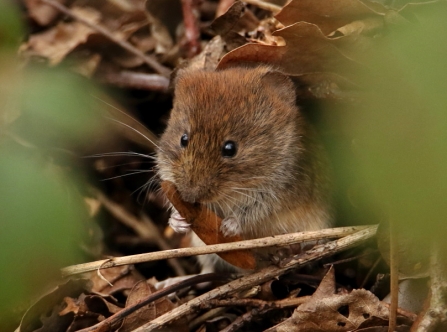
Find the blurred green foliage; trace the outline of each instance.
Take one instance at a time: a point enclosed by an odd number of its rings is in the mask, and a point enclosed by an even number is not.
[[[72,168],[56,164],[52,155],[48,152],[55,148],[68,150],[72,147],[90,144],[101,131],[102,118],[98,101],[90,96],[99,94],[96,88],[86,80],[62,70],[53,70],[20,65],[16,53],[24,30],[20,23],[18,10],[7,1],[0,1],[0,92],[0,253],[0,331],[7,331],[7,327],[17,323],[16,306],[28,307],[28,301],[42,292],[42,288],[59,276],[59,269],[66,265],[80,262],[80,247],[82,243],[87,212],[86,206],[78,190],[82,185],[81,177]]]
[[[401,12],[403,16],[396,24],[389,26],[386,36],[377,39],[364,61],[369,71],[358,75],[358,79],[367,95],[362,101],[347,112],[341,114],[341,129],[354,138],[353,150],[361,162],[356,170],[361,178],[365,179],[374,192],[377,206],[385,211],[391,221],[397,223],[400,231],[416,239],[415,246],[428,246],[434,237],[447,235],[445,220],[447,213],[447,45],[443,32],[447,31],[447,3],[443,1],[437,3],[410,5]]]
[[[10,47],[15,49],[18,45],[19,41],[23,38],[23,27],[20,21],[19,16],[19,9],[12,5],[12,1],[7,0],[0,2],[0,47],[3,48]]]

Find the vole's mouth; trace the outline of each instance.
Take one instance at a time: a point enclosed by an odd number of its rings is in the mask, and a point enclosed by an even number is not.
[[[191,188],[186,189],[188,190],[179,190],[180,195],[182,199],[186,202],[193,204],[199,204],[204,205],[208,204],[213,203],[216,201],[214,195],[207,190],[203,190]]]

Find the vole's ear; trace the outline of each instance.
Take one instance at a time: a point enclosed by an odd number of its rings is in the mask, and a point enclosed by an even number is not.
[[[169,89],[172,91],[170,92],[174,91],[179,79],[185,75],[187,75],[188,71],[190,71],[187,66],[189,64],[186,62],[184,62],[184,65],[181,65],[174,70],[171,74],[170,76],[170,80]]]
[[[278,96],[281,100],[289,102],[295,106],[296,100],[296,93],[295,86],[292,80],[286,75],[280,72],[270,68],[266,68],[261,80],[266,86]]]

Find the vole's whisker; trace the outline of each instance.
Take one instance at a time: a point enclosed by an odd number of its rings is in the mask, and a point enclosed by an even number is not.
[[[118,178],[134,175],[139,174],[152,172],[149,170],[139,170],[134,172],[133,172],[116,176],[100,180],[102,181],[106,181]]]
[[[242,192],[238,190],[235,190],[233,191],[241,195],[245,196],[251,200],[252,200],[264,206],[265,207],[267,207],[265,203],[261,200],[257,199],[258,198],[254,195],[249,195]]]
[[[129,151],[131,152],[114,152],[97,154],[86,156],[81,157],[84,158],[92,158],[109,157],[128,156],[137,156],[153,160],[157,159],[155,158],[157,157],[145,154],[133,152]]]
[[[157,148],[162,151],[158,145],[153,141],[145,135],[138,130],[127,124],[123,122],[110,117],[105,117],[108,119],[126,127],[137,133],[143,137]]]
[[[94,98],[100,101],[106,105],[110,107],[124,115],[131,119],[143,127],[145,127],[142,123],[127,113],[121,110],[115,106],[98,97],[94,95],[90,95]],[[143,134],[137,130],[128,125],[127,125],[124,123],[115,119],[109,117],[105,117],[110,119],[128,127],[136,132],[153,144],[155,147],[159,148],[157,144],[156,144],[151,140]]]
[[[108,166],[101,166],[101,169],[110,169],[123,166],[127,166],[137,164],[148,163],[152,163],[148,161],[146,162],[134,162],[124,163]]]
[[[231,187],[232,190],[237,190],[250,192],[263,193],[268,193],[272,190],[265,190],[257,188],[243,188],[235,187]]]
[[[146,182],[131,193],[131,196],[135,194],[135,193],[139,191],[139,193],[137,197],[137,202],[141,204],[141,196],[144,192],[145,194],[145,199],[143,203],[148,200],[149,193],[153,187],[154,188],[157,181],[156,176],[154,175]],[[161,190],[161,188],[158,188],[158,190]],[[158,191],[155,191],[155,193],[158,193]],[[150,170],[148,171],[152,171],[154,170]]]

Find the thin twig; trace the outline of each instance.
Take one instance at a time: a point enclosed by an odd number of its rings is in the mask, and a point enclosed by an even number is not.
[[[200,309],[207,309],[219,307],[225,307],[242,306],[259,308],[263,309],[268,308],[272,309],[276,309],[292,307],[296,307],[309,300],[311,296],[298,297],[298,298],[282,300],[272,301],[266,301],[258,299],[237,299],[239,298],[221,300],[215,299],[205,302],[200,305]]]
[[[252,321],[256,316],[260,316],[263,315],[273,309],[267,308],[263,309],[253,309],[248,312],[237,318],[229,325],[220,331],[221,332],[232,332],[239,331],[242,326],[246,323]]]
[[[200,42],[200,28],[198,23],[199,19],[199,0],[181,0],[182,5],[182,9],[185,31],[185,40],[186,54],[189,59],[200,53],[201,49]]]
[[[201,303],[209,301],[218,298],[224,297],[260,284],[279,276],[293,269],[304,265],[321,258],[329,256],[352,247],[361,243],[375,235],[377,227],[373,226],[340,239],[316,246],[312,249],[294,259],[288,260],[283,266],[270,266],[255,273],[246,276],[210,291],[166,313],[134,330],[133,332],[147,332],[156,330],[190,313],[200,307]]]
[[[117,266],[140,263],[179,257],[184,257],[237,250],[259,248],[273,246],[285,246],[301,242],[331,238],[337,238],[363,230],[369,230],[375,232],[377,226],[359,226],[357,227],[342,227],[309,232],[303,232],[274,236],[265,238],[213,245],[189,248],[175,249],[149,253],[112,258],[88,263],[70,266],[61,269],[62,276],[67,276],[86,272],[93,271],[99,268],[109,268]]]
[[[40,1],[55,8],[64,14],[80,22],[91,29],[101,34],[107,38],[131,53],[140,58],[151,68],[157,73],[164,76],[168,77],[172,71],[170,69],[158,63],[155,59],[148,56],[128,42],[124,40],[121,40],[113,35],[111,32],[102,26],[97,24],[93,24],[87,20],[73,12],[72,10],[54,0],[42,0]]]
[[[191,331],[195,330],[201,325],[205,322],[210,320],[216,317],[222,316],[228,309],[229,308],[219,307],[221,308],[217,308],[209,310],[205,312],[199,316],[190,321],[188,325],[188,330]]]
[[[236,319],[229,325],[225,328],[219,331],[222,332],[232,332],[237,331],[246,323],[253,320],[254,317],[262,315],[272,310],[279,308],[296,307],[300,305],[309,300],[310,296],[302,296],[304,297],[286,299],[282,300],[276,301],[274,306],[267,306],[260,308],[255,309],[257,310],[251,310]]]
[[[447,271],[447,264],[445,256],[446,248],[447,245],[442,232],[438,232],[432,239],[430,254],[430,288],[429,305],[420,315],[415,323],[411,328],[411,332],[431,332],[444,330],[447,319],[447,305],[446,301],[447,295],[447,283],[446,279]]]
[[[277,5],[260,0],[243,0],[243,2],[256,6],[267,11],[270,11],[275,14],[279,12],[282,8],[282,7]]]
[[[398,247],[397,226],[395,221],[391,220],[389,229],[390,247],[390,286],[391,302],[390,307],[388,332],[394,332],[396,328],[397,310],[398,306],[399,278],[399,256]]]
[[[115,325],[123,319],[136,311],[144,306],[181,289],[205,282],[227,279],[224,276],[213,273],[208,274],[203,274],[192,277],[182,281],[176,284],[169,286],[149,295],[143,299],[139,302],[131,306],[127,307],[97,324],[93,326],[77,331],[78,332],[90,332],[103,331],[106,326],[110,327]]]
[[[122,71],[108,70],[97,74],[97,78],[102,82],[124,88],[129,88],[145,90],[150,91],[167,92],[169,87],[169,79],[166,77],[161,75],[136,72],[128,71]]]
[[[382,259],[382,258],[379,254],[379,256],[373,264],[364,278],[361,284],[360,283],[360,288],[365,288],[366,283],[367,283],[373,272],[381,261]]]
[[[358,255],[346,258],[347,259],[342,259],[328,263],[324,264],[323,267],[328,267],[336,265],[341,264],[347,263],[353,261],[363,257],[368,256],[377,252],[378,252],[378,250],[374,250],[372,251]]]

